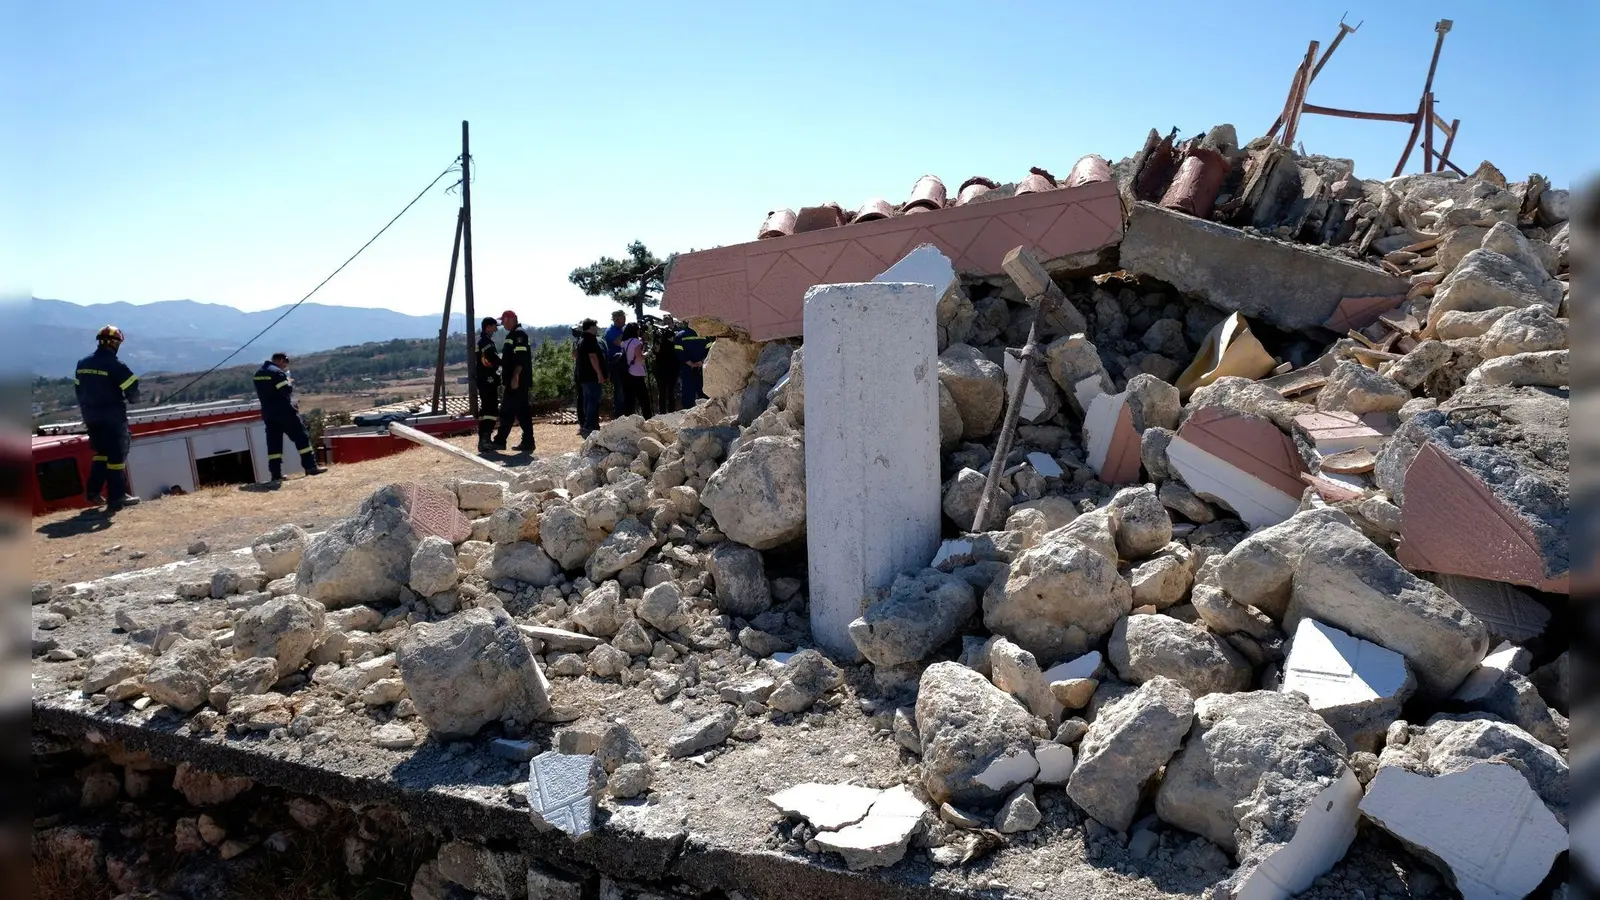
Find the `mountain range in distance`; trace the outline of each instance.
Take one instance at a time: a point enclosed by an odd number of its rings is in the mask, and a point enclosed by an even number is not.
[[[211,367],[281,315],[287,307],[247,313],[224,305],[185,300],[163,301],[145,304],[115,303],[83,305],[60,300],[32,298],[29,313],[31,344],[28,363],[32,374],[49,378],[72,377],[76,361],[94,350],[94,334],[108,323],[118,326],[127,337],[119,355],[136,373],[200,371]],[[307,353],[372,341],[437,337],[442,315],[413,316],[378,308],[334,306],[306,302],[229,363],[234,365],[267,358],[272,352]],[[450,333],[465,331],[465,315],[457,313],[451,316]]]

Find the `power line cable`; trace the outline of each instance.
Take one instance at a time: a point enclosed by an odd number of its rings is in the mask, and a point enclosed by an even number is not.
[[[457,170],[461,162],[459,156],[437,176],[376,233],[348,258],[311,290],[260,331],[217,363],[175,391],[167,395],[166,400],[171,400],[210,375],[259,339],[301,305],[307,301],[358,257],[441,180],[450,173]]]

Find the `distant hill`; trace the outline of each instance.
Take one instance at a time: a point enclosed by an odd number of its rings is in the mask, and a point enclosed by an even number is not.
[[[30,307],[31,339],[29,366],[33,375],[57,378],[71,375],[75,361],[93,350],[93,334],[106,324],[115,324],[128,335],[121,356],[137,373],[184,372],[207,369],[273,321],[286,307],[248,313],[223,305],[181,300],[141,304],[117,303],[82,305],[58,300],[34,298]],[[384,309],[332,306],[308,302],[293,312],[238,359],[244,362],[280,350],[293,354],[305,354],[364,342],[437,337],[441,316],[411,316]],[[465,315],[452,315],[451,332],[464,331]]]

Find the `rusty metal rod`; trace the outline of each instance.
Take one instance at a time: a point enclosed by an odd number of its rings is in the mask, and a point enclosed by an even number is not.
[[[1294,140],[1297,133],[1309,85],[1309,73],[1319,41],[1311,41],[1301,67],[1301,74],[1292,92],[1292,98],[1288,117],[1284,129],[1284,144],[1292,149]]]
[[[1438,158],[1441,164],[1454,166],[1449,162],[1449,156],[1461,121],[1457,119],[1452,121],[1448,129],[1445,130],[1447,137],[1442,149],[1438,154]]]
[[[1416,113],[1377,113],[1326,107],[1307,103],[1303,108],[1303,112],[1336,117],[1369,120],[1398,122],[1408,124],[1413,123],[1416,119]]]
[[[1431,91],[1425,95],[1424,100],[1425,109],[1423,117],[1424,151],[1423,157],[1424,163],[1424,173],[1433,172],[1433,95]]]
[[[1037,343],[1038,323],[1053,307],[1048,298],[1041,298],[1028,333],[1027,342],[1022,350],[1019,376],[1011,387],[1001,431],[974,517],[971,532],[979,533],[987,530],[986,525],[992,498],[996,492],[1014,441],[1020,415],[1020,407],[1031,378],[1033,363],[1038,354]]]
[[[1418,140],[1423,122],[1423,116],[1428,106],[1428,100],[1445,36],[1451,29],[1453,22],[1447,19],[1441,19],[1435,26],[1437,37],[1422,95],[1419,101],[1417,117],[1404,152],[1392,176],[1397,177],[1402,174],[1411,152]]]
[[[1392,177],[1397,177],[1402,174],[1412,150],[1417,143],[1422,123],[1422,118],[1426,103],[1426,95],[1419,102],[1419,106],[1407,144],[1400,160],[1396,167]]]
[[[1313,82],[1347,34],[1354,33],[1364,22],[1352,27],[1345,24],[1342,20],[1339,24],[1340,31],[1320,57],[1311,72],[1307,83],[1307,87]],[[1284,118],[1281,113],[1266,133],[1268,140],[1272,140],[1280,127],[1284,125]]]

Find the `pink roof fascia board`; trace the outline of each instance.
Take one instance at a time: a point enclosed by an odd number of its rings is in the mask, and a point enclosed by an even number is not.
[[[1204,451],[1236,467],[1289,496],[1299,497],[1305,488],[1299,476],[1308,472],[1290,438],[1265,419],[1235,414],[1218,407],[1204,407],[1194,413],[1179,430],[1179,436]]]
[[[1097,250],[1120,242],[1123,230],[1123,211],[1114,182],[1097,182],[1074,188],[1047,191],[983,202],[679,255],[670,274],[661,306],[677,318],[713,317],[748,333],[756,341],[802,335],[802,306],[806,290],[817,284],[868,282],[919,244],[934,244],[950,259],[957,272],[988,275],[1000,273],[1003,256],[1016,246],[1026,246],[1046,260]]]
[[[1553,578],[1547,572],[1533,532],[1480,479],[1430,442],[1422,447],[1406,472],[1398,561],[1411,569],[1519,584],[1554,593],[1570,593],[1570,577],[1567,572]]]

